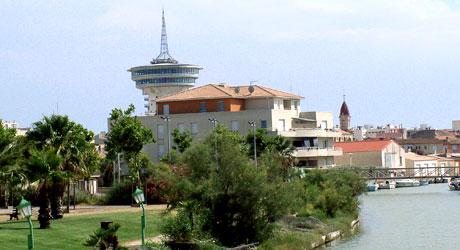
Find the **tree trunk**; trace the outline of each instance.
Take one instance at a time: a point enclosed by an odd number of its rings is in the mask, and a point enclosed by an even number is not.
[[[38,220],[40,224],[40,229],[43,229],[50,228],[50,219],[51,219],[49,206],[49,202],[48,191],[46,186],[46,182],[39,187],[39,194],[40,208],[38,218]]]
[[[51,215],[53,219],[59,219],[63,218],[64,210],[63,212],[62,205],[62,199],[64,195],[65,187],[65,182],[61,182],[61,183],[54,183],[49,191],[51,204]]]

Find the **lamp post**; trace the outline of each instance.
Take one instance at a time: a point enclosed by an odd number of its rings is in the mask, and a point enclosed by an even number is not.
[[[30,229],[30,233],[28,236],[28,248],[29,250],[34,249],[33,227],[33,226],[30,218],[32,214],[32,211],[31,202],[26,200],[23,197],[22,199],[18,205],[17,204],[17,208],[21,214],[24,218],[27,218],[29,225]]]
[[[161,120],[162,118],[165,122],[166,120],[167,125],[168,141],[168,159],[169,163],[171,162],[171,158],[170,145],[170,135],[171,137],[169,126],[169,121],[172,119],[168,116],[161,116]]]
[[[217,137],[216,126],[218,122],[218,120],[213,118],[208,118],[208,120],[212,123],[213,127],[214,134],[215,138],[215,153],[217,159]]]
[[[256,144],[256,122],[248,122],[248,123],[253,129],[254,145],[254,155],[255,165],[257,169],[257,161]]]
[[[141,218],[141,228],[142,242],[142,246],[146,245],[145,244],[145,228],[146,222],[144,204],[143,206],[144,200],[144,193],[141,189],[137,188],[136,189],[136,190],[132,195],[136,202],[137,203],[141,205],[143,212],[143,214]]]

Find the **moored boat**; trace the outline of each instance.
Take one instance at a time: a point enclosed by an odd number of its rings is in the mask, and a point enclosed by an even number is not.
[[[416,180],[412,179],[401,179],[396,181],[396,188],[403,187],[415,187],[420,185],[420,182]]]
[[[368,182],[367,185],[367,191],[377,191],[379,187],[379,185],[377,183],[373,182]]]
[[[387,180],[384,182],[379,184],[379,189],[392,189],[396,188],[396,182]]]
[[[451,178],[448,183],[449,189],[451,191],[459,191],[460,189],[460,180],[457,178]]]
[[[419,181],[421,187],[422,186],[430,184],[429,183],[429,181]]]

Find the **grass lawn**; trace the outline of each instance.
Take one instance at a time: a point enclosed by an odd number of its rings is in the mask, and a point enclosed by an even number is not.
[[[37,220],[33,220],[35,249],[39,250],[54,249],[64,249],[68,250],[75,249],[92,249],[83,245],[90,234],[97,230],[100,226],[100,221],[112,221],[121,224],[118,235],[120,242],[133,240],[141,238],[141,220],[142,210],[140,207],[138,211],[114,212],[101,214],[66,216],[62,219],[58,220],[51,220],[51,229],[39,229],[39,224]],[[0,222],[0,249],[27,249],[27,236],[29,233],[29,227],[27,221],[23,219],[19,221]],[[155,210],[146,210],[146,227],[145,232],[147,237],[159,235],[159,225],[161,218],[161,211]]]

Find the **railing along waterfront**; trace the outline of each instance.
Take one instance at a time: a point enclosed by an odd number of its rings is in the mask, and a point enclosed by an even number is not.
[[[370,167],[341,167],[351,171],[355,171],[359,173],[362,177],[370,180],[389,179],[404,179],[408,178],[415,179],[443,178],[460,177],[460,167],[456,166],[438,166],[436,167],[426,167],[404,168],[392,168]]]

